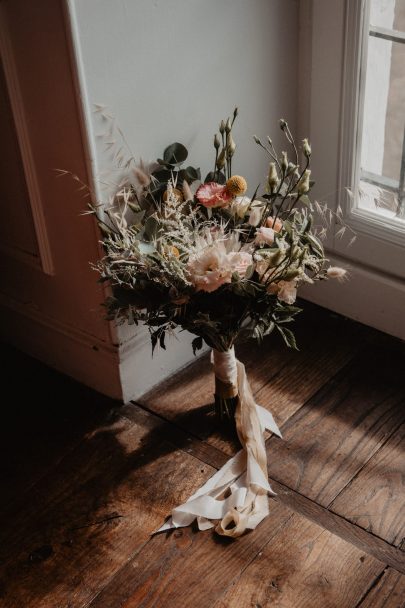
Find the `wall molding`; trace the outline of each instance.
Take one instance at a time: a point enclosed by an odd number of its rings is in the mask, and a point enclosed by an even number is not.
[[[405,282],[352,261],[347,258],[328,252],[328,257],[330,264],[347,268],[349,275],[349,280],[342,282],[331,280],[319,282],[314,285],[303,285],[300,289],[299,295],[304,299],[315,303],[361,323],[375,328],[400,339],[405,341],[405,317],[403,313],[405,309]]]
[[[16,65],[7,27],[7,21],[4,11],[4,5],[0,4],[0,52],[3,64],[6,82],[16,129],[27,187],[39,252],[39,257],[37,267],[41,268],[46,275],[54,275],[54,267],[41,196],[29,135],[22,96],[18,79]],[[35,263],[31,256],[22,256],[19,250],[18,259],[31,264]]]
[[[116,399],[122,399],[122,393],[119,369],[118,346],[104,342],[98,338],[75,327],[52,318],[38,310],[3,294],[0,294],[0,324],[2,339],[32,356],[102,393]]]

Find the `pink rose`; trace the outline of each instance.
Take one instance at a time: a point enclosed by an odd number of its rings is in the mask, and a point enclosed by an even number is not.
[[[226,186],[218,184],[214,182],[209,182],[200,186],[196,192],[196,197],[199,203],[204,206],[212,208],[215,207],[222,207],[227,206],[232,199],[232,195],[227,191]]]
[[[271,216],[269,216],[266,221],[266,225],[270,228],[276,232],[280,232],[283,226],[283,224],[280,218],[275,219]]]

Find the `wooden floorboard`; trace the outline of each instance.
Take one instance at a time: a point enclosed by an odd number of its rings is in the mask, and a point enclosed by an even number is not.
[[[218,602],[214,604],[215,608],[238,608],[242,606],[253,606],[281,608],[288,606],[296,608],[327,608],[331,607],[352,608],[362,597],[372,582],[384,569],[384,564],[364,553],[356,547],[332,534],[313,522],[295,514],[278,532],[244,571],[236,583],[229,587]]]
[[[376,578],[372,585],[356,608],[404,608],[405,602],[405,576],[401,575],[391,568],[386,568],[380,576]]]
[[[169,440],[151,446],[143,440],[150,435],[149,417],[142,411],[138,425],[124,417],[99,428],[66,456],[49,476],[38,483],[24,509],[12,519],[6,530],[2,530],[0,551],[2,590],[2,599],[6,608],[86,606],[98,591],[148,540],[151,532],[161,524],[167,514],[178,502],[183,500],[212,474],[213,469],[176,448]]]
[[[405,367],[404,346],[394,339],[311,306],[296,328],[301,352],[288,351],[272,335],[262,347],[246,345],[237,352],[246,365],[257,401],[271,410],[282,427],[284,440],[272,436],[266,441],[271,485],[278,494],[270,500],[270,516],[253,532],[234,542],[216,537],[212,531],[198,532],[193,527],[150,537],[173,507],[184,500],[239,448],[232,434],[217,426],[212,411],[213,377],[207,355],[147,394],[138,405],[121,406],[11,350],[7,375],[15,384],[23,374],[27,389],[5,408],[0,479],[5,494],[0,506],[3,523],[0,534],[0,606],[7,608],[188,608],[405,608],[405,588],[403,443],[405,391],[402,378]],[[43,397],[35,412],[29,399],[32,395]]]
[[[399,546],[405,539],[405,473],[404,469],[405,425],[404,423],[387,441],[381,448],[367,463],[345,488],[341,494],[331,503],[331,508],[334,512],[343,514],[346,518],[392,544]]]

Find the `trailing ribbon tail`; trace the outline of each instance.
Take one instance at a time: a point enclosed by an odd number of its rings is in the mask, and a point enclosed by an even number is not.
[[[212,528],[217,521],[215,530],[218,534],[235,538],[243,534],[246,530],[255,528],[269,513],[268,494],[273,493],[268,480],[264,433],[266,429],[281,437],[281,433],[270,412],[256,404],[248,381],[244,365],[236,359],[233,349],[225,353],[214,353],[215,374],[222,380],[229,383],[237,382],[238,390],[238,402],[235,414],[236,428],[242,449],[232,458],[183,504],[173,509],[171,517],[155,532],[160,532],[174,528],[188,526],[196,519],[200,530]]]

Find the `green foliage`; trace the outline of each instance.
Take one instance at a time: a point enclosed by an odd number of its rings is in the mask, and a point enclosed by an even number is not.
[[[105,303],[108,318],[120,323],[146,324],[149,328],[153,351],[158,347],[166,349],[165,337],[179,327],[196,335],[191,344],[195,355],[206,344],[223,352],[237,342],[253,338],[260,341],[277,329],[288,347],[298,349],[293,332],[287,327],[302,310],[292,304],[298,284],[326,278],[324,247],[313,229],[312,204],[307,194],[312,183],[309,179],[309,155],[305,156],[304,167],[298,166],[298,153],[292,162],[283,155],[281,165],[270,139],[266,145],[255,139],[274,161],[271,176],[259,197],[257,187],[251,199],[229,198],[219,206],[205,207],[196,196],[190,195],[190,185],[201,180],[201,169],[183,163],[188,159],[188,149],[178,141],[169,145],[149,174],[143,164],[138,171],[142,178],[139,184],[127,183],[117,192],[112,205],[101,213],[99,206],[90,206],[90,213],[97,215],[105,256],[93,267],[99,272],[101,281],[108,281],[112,287],[112,295]],[[223,122],[214,140],[215,162],[204,181],[223,185],[232,174],[232,161],[235,145],[230,134],[237,112],[233,118]],[[296,149],[287,125],[283,123],[282,128],[295,155]]]

